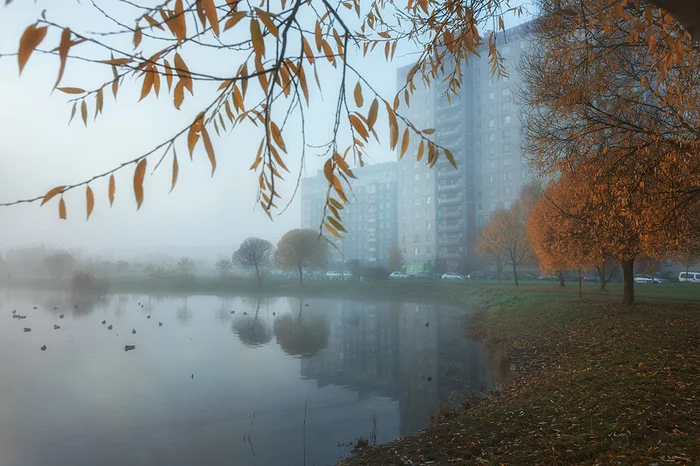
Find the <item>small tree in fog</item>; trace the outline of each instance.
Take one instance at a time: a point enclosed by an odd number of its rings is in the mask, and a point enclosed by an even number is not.
[[[250,271],[254,270],[259,284],[262,284],[261,270],[268,268],[271,263],[273,250],[273,246],[269,241],[254,237],[250,237],[245,240],[234,254],[233,257],[234,262],[246,270]]]
[[[328,257],[328,250],[326,241],[320,237],[318,231],[310,229],[294,229],[286,233],[280,240],[274,255],[276,265],[280,270],[289,271],[298,271],[299,275],[300,284],[303,288],[303,269],[308,268],[322,268],[327,267]]]
[[[55,279],[60,279],[68,270],[73,264],[74,260],[71,254],[67,253],[59,253],[50,256],[44,260],[44,264],[48,273]]]
[[[177,268],[183,277],[188,278],[191,276],[191,272],[194,267],[194,261],[188,257],[184,257],[179,260],[177,264]]]
[[[116,264],[117,270],[117,271],[120,277],[122,277],[125,275],[127,270],[129,269],[130,265],[128,262],[119,260]]]
[[[216,262],[215,267],[217,271],[220,275],[223,280],[224,280],[230,276],[233,268],[233,264],[231,260],[226,259],[222,259]]]
[[[398,245],[396,242],[392,242],[390,248],[389,254],[388,265],[390,271],[400,271],[404,269],[405,263],[403,255],[400,250]]]

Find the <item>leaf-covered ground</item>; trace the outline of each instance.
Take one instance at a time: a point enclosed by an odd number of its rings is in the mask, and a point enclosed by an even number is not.
[[[579,464],[700,464],[700,305],[692,302],[645,302],[626,309],[613,300],[598,297],[580,300],[568,295],[507,292],[483,292],[477,301],[488,304],[488,308],[473,320],[468,332],[505,352],[513,376],[504,388],[460,412],[440,418],[426,431],[385,445],[359,450],[354,457],[342,461],[342,465]],[[464,297],[473,304],[475,297]]]

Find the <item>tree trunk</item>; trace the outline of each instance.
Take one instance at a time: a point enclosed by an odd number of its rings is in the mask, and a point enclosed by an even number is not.
[[[501,283],[502,269],[503,268],[502,259],[498,258],[496,261],[497,272],[497,276],[499,283]]]
[[[299,274],[300,286],[303,287],[303,276],[302,267],[300,266],[298,266]]]
[[[623,305],[630,305],[635,302],[634,291],[634,259],[629,259],[622,262],[623,276]]]
[[[563,271],[558,274],[559,282],[559,286],[562,288],[566,287],[565,286],[565,281],[563,275]]]
[[[263,285],[262,284],[261,278],[258,265],[256,263],[255,267],[257,278],[259,285]]]
[[[513,263],[513,271],[515,283],[516,288],[517,287],[519,286],[517,272],[517,267],[514,261]]]
[[[583,297],[582,296],[582,282],[581,271],[579,268],[578,272],[578,276],[579,292],[579,298]]]

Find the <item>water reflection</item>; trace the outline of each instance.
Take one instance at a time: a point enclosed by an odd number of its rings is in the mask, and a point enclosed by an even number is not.
[[[320,313],[316,311],[308,310],[304,311],[304,300],[298,300],[298,312],[283,315],[276,318],[274,322],[274,329],[276,340],[279,345],[286,353],[291,355],[307,357],[315,355],[322,349],[328,347],[329,331],[329,327],[327,322],[326,313]]]
[[[233,332],[237,335],[242,343],[249,347],[256,347],[261,346],[271,341],[272,337],[272,332],[266,320],[260,316],[260,310],[262,299],[258,298],[254,313],[251,315],[246,312],[246,315],[239,314],[234,321],[231,328]]]
[[[494,386],[480,346],[464,338],[463,312],[442,306],[312,299],[245,298],[229,296],[106,295],[101,299],[84,299],[68,294],[0,289],[0,353],[22,355],[15,358],[0,358],[0,460],[2,466],[53,464],[89,465],[290,464],[303,464],[304,413],[306,404],[306,464],[332,464],[350,451],[336,445],[369,435],[376,418],[378,441],[385,442],[428,426],[430,413],[454,395],[472,395]],[[11,319],[14,308],[29,317],[21,322]],[[22,333],[22,326],[32,327],[32,333]],[[115,327],[109,331],[102,321]]]

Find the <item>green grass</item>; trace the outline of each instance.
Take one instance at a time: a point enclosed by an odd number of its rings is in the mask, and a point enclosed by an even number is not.
[[[503,285],[469,283],[444,288],[456,302],[480,310],[466,330],[504,356],[510,366],[510,381],[499,391],[464,410],[441,418],[427,431],[377,447],[364,450],[341,464],[348,465],[452,464],[698,464],[700,460],[700,302],[694,289],[684,284],[640,287],[642,297],[636,305],[626,308],[619,304],[621,290],[616,286],[606,293],[597,292],[589,286],[580,300],[574,287],[563,290],[543,283],[527,282],[519,289]]]

